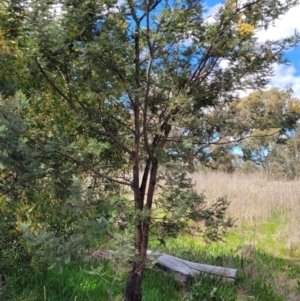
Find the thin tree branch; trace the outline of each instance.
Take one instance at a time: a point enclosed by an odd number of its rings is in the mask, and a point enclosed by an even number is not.
[[[125,182],[127,181],[121,181],[115,178],[108,176],[105,174],[98,171],[91,166],[85,163],[71,155],[70,154],[61,152],[62,151],[54,151],[61,155],[70,159],[80,165],[91,171],[96,175],[102,178],[104,178],[112,182],[132,187],[132,183],[131,181]]]
[[[77,112],[77,108],[76,107],[69,97],[64,94],[56,85],[53,80],[49,77],[43,68],[38,61],[37,57],[35,57],[35,61],[40,71],[43,75],[47,82],[51,83],[50,84],[59,95],[68,102],[73,109]]]

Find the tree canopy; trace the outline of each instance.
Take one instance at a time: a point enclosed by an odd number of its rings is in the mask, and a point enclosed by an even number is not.
[[[97,205],[85,216],[91,220],[105,210],[100,205],[116,200],[127,210],[128,202],[124,196],[132,192],[132,206],[134,244],[137,256],[133,261],[125,292],[125,301],[141,301],[141,288],[150,233],[155,225],[160,239],[167,233],[174,234],[186,228],[188,221],[203,222],[207,228],[206,235],[215,240],[231,223],[224,214],[229,202],[221,198],[211,207],[207,207],[203,195],[197,195],[190,180],[186,177],[190,157],[206,161],[206,148],[220,138],[244,137],[248,131],[258,130],[257,121],[264,130],[270,131],[269,115],[278,116],[277,129],[292,128],[297,120],[296,112],[282,111],[289,96],[277,97],[274,90],[270,100],[262,104],[254,93],[247,101],[237,102],[239,92],[248,89],[263,89],[269,81],[274,63],[284,63],[283,52],[299,43],[299,34],[273,41],[259,42],[255,35],[257,31],[268,28],[279,17],[298,3],[294,0],[285,2],[269,0],[247,1],[226,1],[212,19],[204,19],[204,5],[202,1],[164,1],[158,0],[121,2],[101,0],[27,1],[7,1],[1,5],[0,38],[0,79],[2,83],[3,107],[7,107],[8,99],[14,103],[21,97],[25,104],[15,110],[12,106],[8,113],[23,122],[22,131],[13,128],[13,121],[7,121],[7,114],[1,110],[1,143],[5,146],[1,155],[1,169],[8,177],[16,174],[9,166],[16,166],[18,178],[27,176],[34,172],[26,200],[33,202],[33,209],[37,209],[35,196],[44,191],[54,211],[66,212],[76,198],[74,194],[79,180],[86,186],[85,192],[77,189],[81,204]],[[161,218],[157,221],[153,209],[154,200],[156,208],[162,208]],[[161,196],[155,198],[156,187],[162,183]],[[26,181],[22,180],[20,194],[24,192]],[[196,227],[194,231],[205,232],[202,228]],[[2,181],[7,188],[10,183]],[[10,202],[10,194],[5,194]],[[51,224],[51,218],[45,222]],[[51,231],[58,236],[62,234]]]

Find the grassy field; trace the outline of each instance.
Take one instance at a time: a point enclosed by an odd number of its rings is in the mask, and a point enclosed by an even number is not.
[[[296,181],[268,181],[259,173],[250,175],[240,174],[209,173],[193,175],[192,177],[199,192],[203,191],[209,200],[226,195],[231,203],[228,213],[236,220],[236,227],[235,232],[240,238],[244,239],[245,244],[250,244],[274,255],[286,258],[296,258],[300,256],[300,180]]]
[[[233,300],[240,301],[254,300],[261,301],[300,301],[300,291],[300,181],[267,181],[259,174],[246,175],[236,174],[209,173],[191,175],[199,192],[204,192],[209,200],[226,195],[231,202],[229,213],[236,221],[236,225],[228,234],[224,241],[207,245],[201,239],[193,237],[180,237],[168,241],[165,247],[157,247],[160,251],[197,262],[235,268],[239,269],[239,278],[236,284],[223,283],[219,280],[205,278],[201,276],[188,286],[182,288],[171,276],[167,277],[157,270],[147,271],[144,286],[144,301],[207,300],[229,301]],[[8,276],[8,285],[2,293],[2,300],[44,301],[99,300],[120,300],[126,279],[126,275],[119,273],[106,262],[101,262],[100,267],[100,273],[97,269],[92,273],[87,272],[97,267],[100,263],[87,263],[82,267],[71,265],[67,266],[61,274],[56,268],[43,274],[37,274],[33,272],[12,270]]]

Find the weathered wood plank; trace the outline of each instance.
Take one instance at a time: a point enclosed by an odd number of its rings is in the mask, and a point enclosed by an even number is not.
[[[175,273],[175,277],[181,282],[185,282],[189,280],[189,279],[197,274],[202,273],[208,274],[214,276],[222,277],[223,281],[235,281],[237,277],[237,269],[202,264],[189,261],[170,255],[163,253],[155,254],[157,257],[157,264],[155,264],[165,270]],[[149,255],[151,255],[151,251],[149,251]]]
[[[175,278],[182,283],[188,282],[192,277],[198,274],[202,273],[213,276],[221,277],[223,281],[234,282],[237,278],[238,269],[236,269],[223,267],[204,264],[193,262],[186,260],[170,255],[164,253],[154,252],[148,249],[147,255],[153,257],[156,261],[156,266],[160,268],[169,273],[174,273]],[[96,251],[92,253],[92,257],[97,258],[103,258],[113,260],[113,251],[110,250],[106,251]]]

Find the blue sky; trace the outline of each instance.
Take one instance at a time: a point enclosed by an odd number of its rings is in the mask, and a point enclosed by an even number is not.
[[[275,87],[282,88],[289,86],[293,89],[295,96],[300,97],[300,45],[286,52],[285,56],[291,61],[290,66],[282,65],[274,65],[274,75],[271,80],[270,85]],[[285,15],[280,17],[280,19],[276,21],[274,27],[270,28],[266,31],[257,32],[257,36],[259,40],[263,41],[267,39],[276,39],[285,37],[293,34],[296,30],[300,32],[300,5],[293,8]],[[207,14],[212,15],[221,4],[222,2],[215,0],[207,0],[205,1],[207,8]]]

